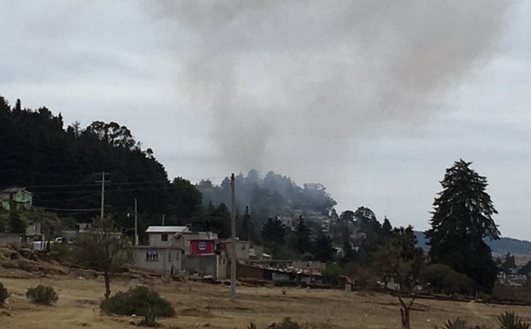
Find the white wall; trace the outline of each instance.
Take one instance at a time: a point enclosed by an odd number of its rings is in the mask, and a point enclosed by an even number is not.
[[[171,247],[172,245],[172,241],[174,234],[175,233],[149,233],[149,246],[158,247]],[[166,241],[162,241],[163,235],[167,236],[166,237]]]
[[[176,276],[181,274],[182,266],[182,252],[180,249],[172,248],[141,247],[140,247],[133,248],[134,260],[134,266],[140,268],[158,273],[164,275],[171,275],[173,266],[173,275]]]

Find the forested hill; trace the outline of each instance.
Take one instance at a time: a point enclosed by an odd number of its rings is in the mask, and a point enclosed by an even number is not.
[[[225,237],[229,232],[230,214],[226,205],[230,205],[230,181],[227,176],[218,186],[207,179],[196,186],[183,178],[176,178],[170,181],[164,167],[155,157],[151,149],[142,149],[140,142],[136,141],[128,128],[115,122],[96,121],[83,128],[77,122],[65,127],[61,114],[55,116],[48,108],[24,109],[19,99],[12,107],[6,99],[0,96],[0,188],[13,187],[25,187],[33,193],[33,204],[36,208],[56,214],[71,223],[78,221],[90,221],[100,214],[102,173],[105,172],[105,213],[111,215],[120,226],[130,233],[133,226],[133,209],[136,198],[138,206],[140,233],[149,225],[161,223],[164,216],[166,225],[192,225],[195,229],[216,231]],[[305,184],[301,187],[294,183],[290,178],[271,172],[262,177],[252,169],[247,176],[237,175],[236,180],[239,216],[243,216],[247,207],[247,219],[258,222],[254,229],[259,230],[261,223],[269,218],[297,213],[317,215],[326,215],[335,203],[322,184]]]
[[[112,213],[120,224],[131,227],[132,219],[127,217],[127,213],[132,213],[135,197],[138,201],[138,209],[141,214],[150,214],[142,222],[144,226],[149,224],[150,219],[159,219],[162,213],[169,217],[190,217],[197,207],[201,207],[201,196],[197,189],[186,180],[177,179],[170,183],[164,166],[155,159],[150,149],[142,150],[139,142],[135,141],[129,129],[114,122],[106,123],[97,121],[84,128],[75,123],[65,128],[61,115],[55,116],[45,107],[33,110],[23,108],[19,99],[12,108],[5,98],[0,97],[0,188],[16,186],[26,187],[33,193],[35,206],[65,216],[70,216],[76,220],[91,219],[99,214],[102,172],[106,172],[105,209],[107,213]]]
[[[508,252],[514,255],[531,255],[531,243],[530,241],[514,239],[514,238],[503,237],[498,240],[491,241],[487,239],[486,242],[490,247],[493,253],[493,254],[502,255],[508,253]],[[424,249],[429,248],[427,241],[423,232],[416,231],[415,234],[417,241],[418,246]]]
[[[337,203],[328,193],[322,184],[315,183],[305,184],[301,187],[288,177],[270,171],[263,176],[257,170],[250,170],[246,176],[241,173],[235,177],[236,193],[236,198],[239,208],[243,210],[247,207],[257,221],[263,222],[270,218],[286,215],[298,211],[305,215],[318,215],[326,216]],[[217,204],[221,203],[230,204],[231,193],[230,186],[230,180],[227,176],[219,185],[215,185],[209,180],[203,180],[197,186],[203,196],[203,202],[205,206],[210,203]]]

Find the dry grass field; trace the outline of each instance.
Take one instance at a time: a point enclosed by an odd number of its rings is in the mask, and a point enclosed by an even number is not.
[[[148,278],[140,282],[155,289],[171,302],[177,312],[177,317],[159,320],[162,328],[246,328],[252,320],[259,328],[263,328],[286,317],[290,317],[306,328],[400,328],[399,307],[396,298],[387,295],[368,292],[347,293],[334,290],[311,290],[295,288],[257,287],[238,287],[238,297],[235,303],[229,302],[229,287],[221,285],[212,285],[190,281],[172,282]],[[103,283],[95,279],[84,279],[73,274],[41,277],[30,273],[12,269],[8,270],[0,270],[0,280],[11,292],[8,305],[0,310],[0,328],[68,329],[73,328],[132,328],[131,321],[139,322],[138,318],[111,316],[101,313],[98,307],[103,295]],[[412,311],[412,329],[440,327],[448,318],[461,317],[475,324],[486,324],[496,329],[496,315],[505,310],[514,311],[526,320],[531,322],[531,307],[519,307],[427,300],[417,300]],[[25,299],[25,289],[38,284],[50,285],[55,288],[59,295],[59,302],[53,306],[43,306],[32,304]],[[137,283],[125,278],[115,280],[111,286],[113,291],[125,290]]]

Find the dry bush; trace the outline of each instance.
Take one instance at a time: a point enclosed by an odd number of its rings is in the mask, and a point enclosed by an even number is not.
[[[37,287],[33,288],[29,288],[26,293],[26,297],[31,300],[35,303],[45,305],[51,305],[57,302],[58,298],[57,294],[53,288],[49,286],[38,285]]]

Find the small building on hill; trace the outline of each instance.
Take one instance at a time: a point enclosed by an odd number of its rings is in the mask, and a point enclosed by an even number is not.
[[[24,187],[10,187],[12,188],[7,188],[0,191],[0,201],[1,205],[5,210],[9,211],[13,205],[16,209],[22,208],[27,209],[31,208],[33,195]]]

